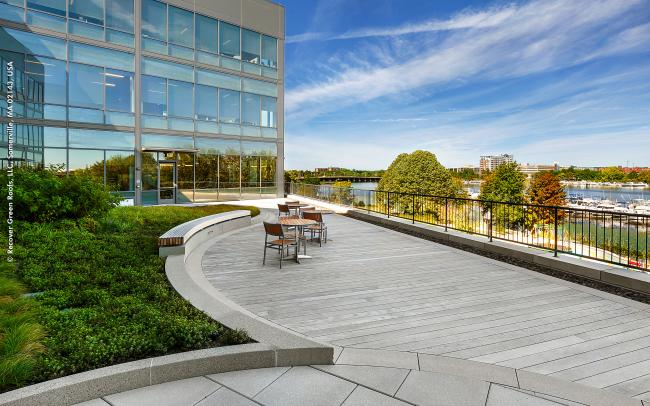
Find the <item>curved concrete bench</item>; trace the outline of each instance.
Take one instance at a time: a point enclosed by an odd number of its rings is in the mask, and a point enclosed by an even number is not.
[[[190,252],[197,246],[216,235],[219,235],[229,231],[247,226],[251,224],[251,213],[247,210],[237,210],[203,217],[181,224],[169,230],[159,237],[158,242],[160,257],[166,257],[172,255],[185,255]]]

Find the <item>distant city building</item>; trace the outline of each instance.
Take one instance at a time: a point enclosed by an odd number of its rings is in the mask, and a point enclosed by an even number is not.
[[[343,168],[333,167],[328,167],[326,168],[316,168],[315,167],[314,172],[319,173],[325,173],[339,171]]]
[[[472,165],[466,165],[462,167],[447,168],[449,169],[448,170],[452,172],[459,173],[464,172],[469,170],[476,174],[480,174],[480,168]]]
[[[511,154],[504,154],[500,155],[491,155],[481,156],[480,161],[480,172],[487,171],[492,171],[502,164],[510,163],[514,162],[514,156]]]
[[[559,166],[556,162],[552,165],[529,164],[523,164],[519,166],[519,170],[524,174],[530,177],[535,174],[541,172],[559,170]]]

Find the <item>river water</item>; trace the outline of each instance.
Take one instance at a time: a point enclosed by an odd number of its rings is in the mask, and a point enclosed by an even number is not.
[[[650,200],[650,188],[635,188],[613,187],[588,187],[567,186],[566,191],[568,196],[580,196],[584,198],[590,198],[598,200],[606,199],[615,202],[626,204],[635,199],[641,199]],[[354,183],[353,187],[357,189],[375,190],[377,186],[377,183],[368,182],[370,183]],[[480,185],[469,185],[466,189],[472,193],[476,193],[480,192]]]

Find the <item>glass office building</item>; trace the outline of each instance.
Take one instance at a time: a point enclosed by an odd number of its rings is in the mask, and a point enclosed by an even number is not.
[[[48,167],[70,174],[80,173],[94,177],[138,205],[247,199],[277,196],[281,191],[283,175],[283,86],[284,8],[265,0],[51,0],[0,0],[0,120],[3,146],[0,165],[7,166],[8,97],[13,99],[14,157],[23,164]]]

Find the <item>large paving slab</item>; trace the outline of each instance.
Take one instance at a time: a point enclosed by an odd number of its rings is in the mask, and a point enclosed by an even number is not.
[[[305,335],[343,348],[337,363],[422,370],[417,353],[464,359],[532,371],[645,399],[650,389],[650,313],[647,306],[456,249],[338,215],[328,215],[324,219],[328,225],[330,241],[322,247],[309,243],[307,254],[313,257],[297,263],[286,261],[280,271],[276,254],[270,251],[266,266],[261,264],[264,235],[262,225],[243,230],[215,243],[205,254],[202,261],[203,271],[209,283],[233,301],[261,317]],[[502,376],[496,382],[508,384],[513,380],[506,370],[485,371]],[[389,351],[374,361],[367,349]],[[427,359],[424,363],[433,372],[439,369]]]

